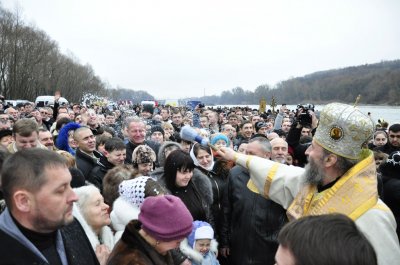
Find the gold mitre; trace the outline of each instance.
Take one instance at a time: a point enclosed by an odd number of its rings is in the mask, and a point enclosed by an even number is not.
[[[374,124],[370,117],[364,114],[356,108],[346,104],[336,103],[332,103],[325,106],[321,111],[319,124],[313,139],[324,148],[340,156],[351,159],[360,159],[362,155],[362,150],[367,141],[371,138],[374,131]]]

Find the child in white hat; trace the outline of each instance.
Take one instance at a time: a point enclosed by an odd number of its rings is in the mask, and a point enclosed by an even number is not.
[[[193,229],[189,236],[185,240],[181,242],[180,247],[183,254],[185,254],[192,263],[192,265],[219,265],[216,255],[218,246],[218,244],[214,238],[214,231],[210,224],[206,222],[200,221],[193,221]]]

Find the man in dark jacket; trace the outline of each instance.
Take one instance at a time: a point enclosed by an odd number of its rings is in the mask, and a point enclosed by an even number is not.
[[[99,161],[98,161],[96,166],[92,169],[87,180],[99,188],[102,193],[102,186],[103,179],[107,172],[115,166],[124,164],[126,156],[126,147],[121,139],[115,137],[110,139],[106,140],[105,145],[105,149],[104,156],[100,157]]]
[[[83,175],[84,175],[86,180],[87,180],[92,169],[96,166],[98,161],[102,155],[100,152],[96,151],[96,140],[91,129],[87,127],[82,126],[74,131],[74,139],[77,143],[78,147],[76,151],[76,160],[77,168],[82,171]]]
[[[251,136],[253,135],[254,129],[252,124],[251,121],[244,121],[240,126],[240,131],[233,143],[234,150],[237,150],[240,145],[242,142],[250,140]]]
[[[225,193],[223,204],[224,212],[220,243],[221,249],[220,254],[223,256],[228,256],[231,265],[248,264],[261,265],[275,264],[274,259],[276,251],[278,247],[277,236],[280,230],[286,221],[286,213],[284,208],[276,203],[257,194],[252,192],[247,188],[247,184],[250,178],[247,170],[240,166],[236,166],[230,170],[229,181]],[[270,158],[271,146],[268,140],[263,137],[256,137],[251,139],[247,147],[247,154],[266,158]]]
[[[396,151],[400,151],[400,123],[395,123],[389,127],[388,134],[388,140],[386,144],[376,149],[377,150],[381,151],[389,155],[394,152]]]
[[[153,150],[157,155],[159,150],[160,144],[150,140],[145,140],[146,134],[146,125],[144,121],[137,117],[132,117],[134,118],[128,118],[126,122],[126,125],[129,141],[126,145],[126,156],[125,163],[128,164],[132,164],[132,154],[135,148],[140,145],[146,145],[153,149]]]
[[[396,151],[391,153],[386,161],[379,166],[379,170],[382,174],[383,188],[383,200],[387,206],[391,209],[396,220],[397,226],[396,232],[399,239],[400,239],[400,151]]]
[[[70,186],[71,176],[63,158],[51,151],[40,149],[31,149],[18,152],[5,161],[1,181],[7,207],[0,216],[0,248],[1,264],[83,264],[87,265],[100,264],[80,224],[73,218],[72,211],[73,204],[78,198]],[[109,253],[102,249],[97,249],[99,257],[102,261],[106,259]]]

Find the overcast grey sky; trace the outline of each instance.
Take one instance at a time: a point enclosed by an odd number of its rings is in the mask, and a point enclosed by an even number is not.
[[[219,94],[223,91],[239,86],[246,90],[254,91],[257,86],[264,84],[274,86],[277,82],[318,71],[396,59],[400,59],[400,0],[300,0],[249,0],[245,1],[227,0],[205,0],[199,1],[183,0],[1,0],[4,7],[14,10],[17,2],[20,7],[25,21],[45,31],[53,40],[57,41],[63,54],[73,54],[83,64],[90,63],[99,77],[113,86],[147,91],[158,99],[167,99]]]

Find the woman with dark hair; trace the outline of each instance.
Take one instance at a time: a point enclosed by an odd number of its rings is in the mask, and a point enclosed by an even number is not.
[[[181,150],[175,150],[170,153],[165,162],[163,175],[159,181],[170,193],[180,198],[189,210],[193,218],[193,219],[207,222],[213,224],[213,218],[210,209],[212,201],[212,189],[210,181],[204,175],[197,171],[194,171],[195,166],[189,154]]]

